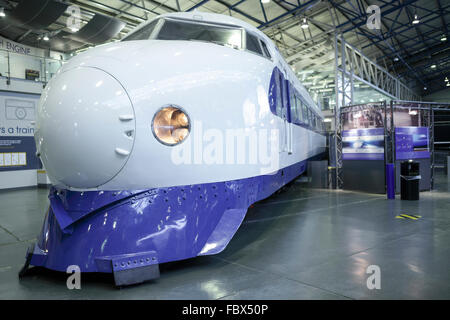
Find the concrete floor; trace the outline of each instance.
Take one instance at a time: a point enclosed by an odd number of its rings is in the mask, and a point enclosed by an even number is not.
[[[421,201],[387,201],[384,196],[343,191],[309,189],[299,182],[261,202],[250,209],[243,224],[225,251],[215,256],[203,257],[162,265],[160,279],[148,283],[116,290],[109,275],[82,275],[82,290],[67,290],[66,285],[66,274],[40,270],[19,281],[17,274],[23,264],[26,248],[39,232],[48,202],[46,189],[13,190],[0,192],[0,299],[450,299],[450,191],[446,176],[441,175],[436,178],[436,191],[421,193]],[[369,290],[366,285],[368,265],[378,265],[381,270],[381,290]],[[401,213],[421,215],[421,219],[415,221],[394,218]]]

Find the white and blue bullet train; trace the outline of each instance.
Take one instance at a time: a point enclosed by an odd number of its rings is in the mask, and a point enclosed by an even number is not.
[[[74,264],[83,272],[102,272],[113,273],[117,285],[136,283],[159,276],[158,264],[222,251],[236,232],[251,204],[267,197],[305,171],[306,161],[322,155],[326,145],[321,113],[270,39],[253,26],[229,16],[196,12],[162,15],[141,26],[121,41],[93,48],[73,58],[63,66],[45,88],[39,104],[35,138],[37,151],[53,184],[49,194],[50,204],[38,242],[28,250],[26,263],[21,275],[32,265],[63,271]]]

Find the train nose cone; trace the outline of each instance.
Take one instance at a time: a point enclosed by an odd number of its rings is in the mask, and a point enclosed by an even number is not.
[[[106,183],[119,173],[125,164],[133,147],[135,132],[135,119],[133,106],[124,88],[115,78],[100,69],[88,67],[79,67],[59,74],[48,85],[44,91],[39,104],[36,135],[35,137],[38,151],[41,155],[41,159],[53,183],[75,188],[93,188]]]

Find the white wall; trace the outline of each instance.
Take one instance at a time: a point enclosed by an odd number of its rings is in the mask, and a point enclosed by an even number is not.
[[[18,171],[6,171],[0,172],[0,189],[16,188],[20,187],[37,186],[37,170],[22,170]]]
[[[37,184],[40,185],[50,185],[51,183],[51,182],[47,175],[46,170],[40,169],[41,170],[37,170]]]
[[[24,170],[4,171],[0,171],[0,190],[5,189],[34,186],[38,186],[38,177],[37,170]],[[0,80],[0,98],[9,92],[31,93],[30,98],[37,98],[36,94],[41,94],[42,90],[43,90],[42,83],[18,79],[12,79],[9,85],[6,84],[6,78],[2,77]],[[5,126],[5,120],[3,115],[5,111],[3,109],[0,118],[0,127]],[[41,177],[39,183],[44,184],[45,179]]]
[[[0,91],[7,91],[23,93],[41,94],[43,90],[43,84],[40,82],[33,81],[21,79],[10,79],[10,84],[7,84],[7,81],[6,77],[0,77]]]

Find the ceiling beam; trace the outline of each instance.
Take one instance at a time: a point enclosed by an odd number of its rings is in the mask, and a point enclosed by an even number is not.
[[[146,1],[153,4],[157,6],[155,9],[160,7],[161,8],[168,12],[177,12],[177,9],[171,7],[160,2],[153,0],[144,0]],[[124,3],[128,4],[134,7],[150,13],[155,13],[154,11],[151,10],[142,6],[127,0],[118,0]],[[159,13],[156,13],[157,14],[159,15]]]
[[[380,9],[383,13],[383,15],[387,15],[396,11],[401,8],[419,1],[420,0],[406,0],[402,5],[398,6],[393,5],[392,3],[393,1],[383,4],[385,5],[380,6]],[[358,22],[355,22],[351,20],[351,19],[337,26],[340,29],[351,24],[352,24],[352,26],[342,32],[348,32],[361,27],[365,25],[366,23],[366,19],[367,15],[364,15],[357,18],[358,19],[362,21]],[[336,5],[335,4],[333,0],[329,0],[333,5],[334,6]]]
[[[227,3],[221,0],[214,0],[218,3],[224,6],[228,9],[237,13],[258,24],[262,24],[263,22],[247,13],[246,13],[232,5],[230,5]]]
[[[71,3],[81,8],[85,11],[94,14],[99,13],[107,16],[114,17],[116,13],[112,13],[109,11],[102,9],[99,8],[94,5],[92,5],[96,3],[106,8],[120,13],[122,11],[118,9],[107,5],[102,4],[92,0],[88,1],[91,3],[86,3],[79,1],[75,0],[71,0]],[[135,26],[141,23],[143,21],[138,21],[131,19],[127,17],[121,17],[121,20],[134,26]],[[126,14],[131,17],[137,18],[141,20],[145,20],[141,17],[137,16],[133,14],[123,12]]]
[[[367,34],[366,30],[362,28],[365,24],[365,20],[363,24],[354,22],[349,16],[340,10],[339,6],[337,6],[331,1],[332,5],[352,24],[353,24],[354,28],[349,28],[342,32],[345,33],[355,28],[360,30],[382,53],[384,53],[386,49],[381,47],[372,39],[372,35]],[[416,70],[407,64],[407,62],[400,56],[399,58],[404,64],[407,68],[411,70],[415,77],[420,83],[425,84],[420,76]],[[387,44],[389,49],[395,54],[395,49],[391,47],[387,42],[386,44]],[[396,7],[397,10],[405,6],[405,2],[401,5],[403,6]],[[391,8],[391,12],[395,12],[396,11]],[[415,0],[410,0],[410,2],[413,2],[417,0]],[[340,25],[342,26],[347,24],[345,23],[344,23]]]
[[[186,10],[186,12],[188,12],[196,9],[200,7],[201,6],[202,6],[210,1],[211,0],[202,0],[202,1],[193,6]]]
[[[442,26],[446,36],[448,37],[449,36],[447,26],[445,19],[445,15],[441,4],[440,1],[441,0],[436,0],[437,5],[440,13],[440,15]]]
[[[269,26],[273,23],[287,16],[297,12],[299,11],[303,11],[309,9],[310,9],[322,1],[320,0],[309,0],[304,3],[299,5],[293,9],[290,10],[282,14],[275,18],[268,21],[269,22],[261,23],[258,27],[259,29],[263,29]]]

